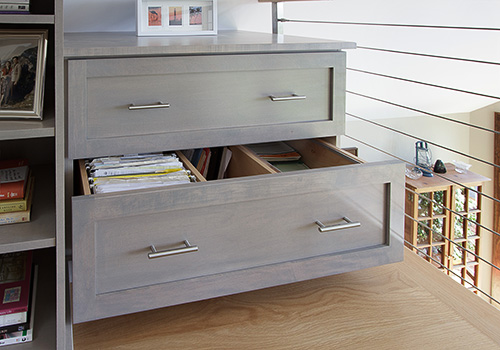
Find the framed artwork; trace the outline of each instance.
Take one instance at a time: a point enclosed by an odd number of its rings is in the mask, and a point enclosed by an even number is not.
[[[174,1],[164,0],[137,0],[136,20],[137,22],[137,36],[158,36],[181,35],[217,35],[217,9],[216,0],[180,0]]]
[[[47,30],[0,30],[0,118],[29,118],[42,119],[47,49]]]

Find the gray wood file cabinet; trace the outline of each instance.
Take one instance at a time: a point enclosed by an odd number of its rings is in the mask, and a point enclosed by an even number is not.
[[[188,37],[139,38],[130,33],[66,34],[64,49],[66,73],[68,161],[77,175],[79,160],[99,156],[178,150],[201,147],[230,146],[233,152],[227,178],[161,188],[98,195],[75,191],[72,200],[72,290],[73,322],[77,323],[314,278],[397,261],[403,258],[404,165],[397,162],[366,163],[336,147],[334,138],[344,132],[345,86],[345,49],[355,48],[353,43],[238,32],[221,32],[218,36]],[[249,150],[248,143],[285,140],[301,154],[309,170],[282,173]],[[151,244],[160,250],[178,249],[184,253],[149,260]]]

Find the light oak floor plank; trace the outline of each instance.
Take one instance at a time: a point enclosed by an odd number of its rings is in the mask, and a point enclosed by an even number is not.
[[[500,348],[500,311],[465,289],[412,253],[407,251],[404,262],[303,282],[124,316],[75,325],[74,330],[75,350],[205,349],[230,350],[263,349],[283,350],[324,349],[462,349],[473,348],[485,350]]]

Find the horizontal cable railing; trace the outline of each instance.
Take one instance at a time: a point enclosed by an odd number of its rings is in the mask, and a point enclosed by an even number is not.
[[[292,19],[282,18],[278,18],[280,22],[300,23],[319,24],[327,24],[348,25],[365,26],[388,27],[422,28],[439,29],[467,30],[492,31],[499,31],[500,33],[500,28],[490,27],[483,27],[461,26],[432,25],[420,24],[408,24],[386,23],[361,22],[339,21],[308,20]]]
[[[429,116],[445,120],[454,123],[461,124],[468,127],[478,129],[484,131],[490,132],[496,134],[500,134],[500,132],[490,129],[468,123],[458,120],[453,119],[448,117],[428,112],[407,106],[403,105],[390,101],[359,93],[347,90],[346,93],[359,96],[368,99],[378,102],[401,108],[415,112],[420,114]],[[355,115],[350,114],[351,117]],[[361,118],[360,116],[356,118]]]
[[[472,217],[481,211],[463,212],[449,203],[444,204],[426,195],[417,192],[407,187],[407,194],[412,194],[420,206],[421,201],[430,202],[433,210],[440,208],[441,216],[452,222],[448,222],[451,234],[447,236],[425,223],[426,218],[416,218],[406,213],[406,221],[415,223],[419,230],[430,232],[439,239],[440,248],[446,246],[447,250],[460,252],[464,256],[468,256],[474,261],[463,261],[462,276],[456,271],[451,254],[444,263],[433,257],[433,241],[427,244],[428,253],[419,245],[405,239],[406,246],[458,280],[500,307],[500,302],[492,295],[491,286],[479,287],[477,282],[471,281],[471,267],[484,266],[492,271],[500,271],[500,267],[480,254],[475,250],[481,230],[500,240],[500,233]],[[499,34],[498,40],[500,40],[500,28],[494,27],[462,26],[424,24],[382,23],[355,21],[341,21],[294,19],[279,17],[278,11],[273,11],[274,27],[281,26],[280,33],[286,24],[300,24],[340,25],[344,28],[352,27],[387,28],[397,31],[404,29],[424,31],[432,30],[465,31],[480,33]],[[418,118],[427,117],[489,135],[484,137],[499,137],[500,130],[447,116],[442,113],[434,113],[411,105],[407,102],[403,103],[387,98],[376,97],[378,91],[375,87],[367,92],[368,83],[363,86],[363,92],[357,90],[355,86],[346,91],[347,95],[360,99],[413,113]],[[377,116],[365,115],[361,116],[351,111],[351,106],[348,102],[345,115],[356,121],[407,139],[422,141],[440,150],[478,163],[492,170],[500,170],[500,165],[488,159],[483,155],[477,156],[468,151],[462,151],[442,143],[433,141],[425,135],[419,135],[374,120]],[[374,68],[354,67],[347,66],[347,71],[362,76],[371,77],[429,89],[435,89],[455,94],[457,99],[464,95],[486,99],[491,105],[500,101],[498,90],[489,92],[460,88],[446,83],[440,84],[413,78],[406,78],[396,74],[379,73]],[[369,42],[361,42],[352,39],[357,42],[357,49],[391,56],[402,62],[407,58],[414,57],[439,61],[451,61],[467,64],[480,65],[497,69],[500,63],[494,60],[460,57],[453,55],[426,53],[421,50],[402,50],[389,47],[381,47],[380,43],[373,45]],[[346,132],[345,139],[366,149],[371,149],[406,163],[408,167],[415,169],[422,168],[414,159],[410,160],[391,149],[385,149],[371,141],[367,141]],[[490,194],[449,177],[445,174],[433,173],[431,168],[432,175],[450,182],[454,192],[458,189],[473,194],[479,203],[483,199],[490,201],[490,205],[499,205],[500,201],[493,193]],[[464,239],[455,239],[456,222],[461,222],[467,232],[472,226],[474,234],[470,237],[466,234]],[[345,32],[342,37],[349,40]],[[495,45],[491,45],[491,50],[495,50]]]
[[[388,53],[394,53],[407,55],[441,59],[457,61],[461,61],[471,63],[476,63],[483,64],[487,65],[500,66],[500,62],[496,62],[481,60],[464,58],[449,56],[422,53],[406,51],[379,48],[363,46],[358,45],[357,48],[358,49],[370,50],[383,52]]]
[[[420,137],[415,136],[410,134],[382,124],[350,113],[346,113],[346,115],[350,116],[357,119],[370,123],[377,126],[394,132],[417,140],[421,140],[427,143],[448,151],[477,161],[493,167],[500,168],[500,165],[495,164],[480,158],[456,150]],[[364,97],[371,98],[367,96],[350,92],[353,94]],[[490,199],[497,200],[491,196]],[[490,129],[486,131],[491,131]]]
[[[473,222],[474,221],[470,219],[456,211],[445,206],[443,204],[423,196],[423,195],[414,191],[410,189],[407,189],[407,191],[419,196],[419,197],[431,202],[435,205],[455,215],[460,217],[465,220]],[[488,231],[494,235],[500,237],[500,233],[496,232],[490,228],[487,227],[479,223],[475,222],[474,223],[474,224]],[[500,267],[493,266],[498,270],[500,270]],[[425,223],[421,225],[425,227]],[[463,187],[467,188],[469,187],[465,186]],[[442,236],[439,232],[438,234]],[[490,264],[489,262],[486,263]]]
[[[428,230],[430,230],[435,234],[447,241],[451,244],[460,249],[472,255],[479,260],[487,264],[491,267],[499,271],[500,271],[500,267],[498,267],[487,260],[483,258],[474,252],[462,246],[455,241],[447,237],[441,233],[435,230],[429,226],[406,214],[405,213],[405,217],[418,223],[422,227]],[[459,214],[465,220],[473,222],[474,221]],[[424,200],[429,200],[420,194],[416,194],[422,197],[426,199]],[[411,192],[416,193],[416,192],[410,190]],[[449,208],[444,207],[448,210]],[[498,235],[495,231],[494,233]],[[409,243],[411,242],[406,241]]]
[[[428,83],[420,81],[393,76],[388,75],[359,69],[351,68],[347,68],[347,70],[367,74],[373,75],[385,78],[393,79],[411,83],[423,85],[432,87],[449,90],[462,93],[485,97],[497,100],[500,100],[500,97],[481,93],[477,92],[469,91],[451,87]],[[493,130],[482,128],[487,131],[498,133],[500,134],[500,132]],[[470,126],[477,127],[477,126],[470,125]],[[437,117],[445,118],[441,116]],[[458,120],[453,122],[459,122]]]
[[[383,153],[391,157],[406,163],[416,168],[420,168],[420,170],[425,170],[419,165],[408,161],[395,155],[387,152],[382,149],[376,147],[361,140],[346,134],[346,137],[360,144],[362,144],[375,150],[381,153]],[[433,176],[440,177],[444,179],[478,194],[493,201],[500,203],[500,199],[490,196],[482,192],[480,192],[472,188],[462,184],[454,180],[441,175],[442,174],[434,173]],[[488,228],[484,228],[496,235],[500,236],[500,233],[496,232]],[[452,212],[454,211],[449,208],[445,208]],[[351,114],[346,113],[350,116]],[[365,120],[371,122],[373,121]]]
[[[446,270],[457,278],[458,278],[463,282],[469,285],[472,289],[476,290],[499,305],[500,305],[500,301],[492,297],[489,293],[485,292],[484,291],[456,273],[452,270],[443,265],[441,262],[429,255],[424,251],[420,249],[416,246],[410,243],[411,242],[406,242],[410,247],[414,249],[420,254],[431,260],[442,268]]]

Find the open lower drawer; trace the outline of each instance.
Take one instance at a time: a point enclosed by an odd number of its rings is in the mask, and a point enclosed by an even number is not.
[[[73,197],[73,292],[74,322],[80,322],[296,281],[402,260],[404,168],[398,162],[363,163],[323,140],[301,140],[290,143],[302,156],[302,160],[312,169],[282,173],[243,146],[232,147],[233,157],[227,171],[229,179],[206,181],[198,175],[200,182],[162,188],[97,195],[82,195]]]

